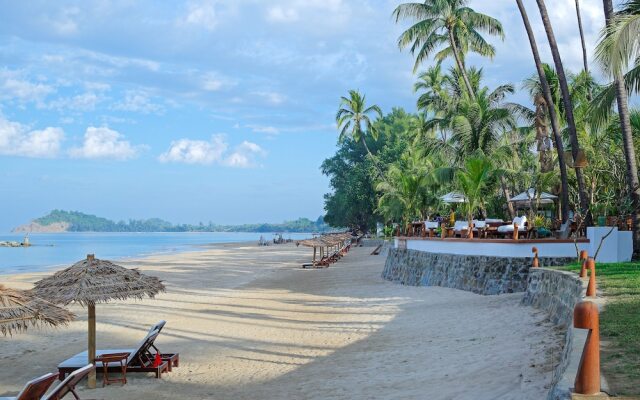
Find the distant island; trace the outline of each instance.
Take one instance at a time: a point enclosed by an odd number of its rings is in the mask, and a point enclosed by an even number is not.
[[[12,232],[21,233],[47,233],[70,232],[324,232],[332,230],[324,221],[322,216],[315,221],[305,218],[300,218],[293,221],[288,221],[278,224],[268,223],[233,225],[220,225],[209,222],[208,224],[200,223],[196,225],[188,224],[179,224],[175,225],[167,221],[157,218],[122,221],[117,222],[104,218],[76,211],[53,210],[48,215],[35,219],[31,222],[14,228]]]

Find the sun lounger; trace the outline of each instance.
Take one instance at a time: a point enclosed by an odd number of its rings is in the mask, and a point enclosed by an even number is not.
[[[157,378],[161,378],[162,372],[170,372],[172,368],[179,366],[179,353],[161,353],[155,345],[155,341],[160,332],[165,325],[165,321],[161,321],[153,326],[149,332],[136,348],[132,349],[115,349],[97,350],[95,355],[100,356],[121,353],[128,353],[129,355],[126,360],[127,372],[154,372]],[[57,365],[61,380],[67,374],[79,368],[87,362],[87,352],[83,351]],[[120,371],[120,363],[108,364],[109,371]],[[162,362],[158,365],[154,366],[155,354],[160,354]],[[151,353],[151,349],[155,349],[155,353]]]
[[[58,374],[53,373],[49,373],[37,378],[29,381],[16,397],[0,397],[0,400],[24,400],[41,399],[44,394],[46,393],[49,388],[58,377]]]
[[[72,372],[46,396],[41,399],[44,400],[59,400],[63,398],[68,394],[71,393],[76,400],[81,400],[74,388],[96,368],[93,364],[86,364],[86,365]]]
[[[498,227],[498,233],[502,234],[506,236],[514,233],[516,223],[518,227],[518,232],[521,233],[527,232],[528,227],[527,226],[527,219],[525,215],[521,217],[515,217],[511,224]]]

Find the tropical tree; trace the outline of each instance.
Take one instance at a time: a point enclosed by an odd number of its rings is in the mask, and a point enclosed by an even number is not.
[[[378,138],[378,132],[374,125],[372,117],[382,117],[382,112],[379,106],[375,105],[367,106],[366,101],[366,97],[356,90],[349,90],[349,97],[342,96],[339,109],[336,115],[336,122],[340,133],[339,138],[339,142],[343,142],[346,138],[351,138],[356,142],[361,143],[372,158],[373,156],[367,144],[366,137],[369,136],[375,140]]]
[[[556,70],[565,111],[565,115],[571,146],[571,151],[574,163],[578,161],[580,150],[576,124],[573,113],[573,107],[566,76],[553,29],[549,17],[544,0],[536,0],[540,13],[550,47]],[[589,204],[582,172],[580,168],[575,168],[579,199],[581,211],[585,216],[587,225],[590,225],[591,217],[589,211]]]
[[[553,143],[556,149],[559,169],[560,173],[561,191],[560,202],[562,221],[566,222],[569,212],[569,189],[567,169],[564,157],[564,147],[561,136],[560,126],[556,109],[556,103],[554,100],[548,80],[548,76],[541,60],[536,41],[526,10],[521,0],[516,0],[517,5],[521,15],[529,41],[540,85],[540,90],[539,92],[542,96],[548,112],[548,117],[550,121],[554,139]],[[533,98],[539,98],[536,92]]]
[[[638,177],[637,165],[628,102],[628,95],[624,79],[622,75],[627,66],[630,59],[636,59],[636,64],[640,64],[640,53],[638,49],[640,45],[640,0],[633,0],[625,4],[624,8],[615,16],[613,12],[613,5],[611,0],[603,0],[606,23],[606,29],[597,50],[597,56],[605,71],[609,72],[613,76],[623,142],[627,171],[627,180],[633,209],[634,241],[634,257],[640,256],[640,181]]]
[[[487,190],[489,183],[493,178],[494,170],[491,162],[487,157],[479,153],[480,154],[467,158],[462,169],[456,171],[455,176],[456,185],[465,196],[466,200],[463,204],[470,229],[473,224],[473,217],[475,212],[479,209],[484,208],[484,204],[486,200]]]
[[[398,45],[402,49],[410,46],[410,51],[416,58],[414,66],[414,72],[418,69],[419,65],[436,51],[435,58],[439,61],[453,57],[465,83],[468,96],[473,97],[474,93],[466,71],[464,60],[466,52],[471,51],[490,58],[495,54],[495,48],[484,39],[482,32],[504,38],[503,28],[499,21],[487,15],[477,12],[467,6],[469,0],[433,0],[422,3],[407,3],[399,5],[392,14],[397,23],[401,20],[408,19],[414,22],[412,26],[402,33],[398,40]]]
[[[581,42],[582,51],[583,59],[583,65],[584,71],[587,75],[589,74],[588,59],[584,33],[581,14],[580,7],[580,0],[575,0],[575,5],[578,25]],[[589,93],[589,100],[591,100],[591,93]]]

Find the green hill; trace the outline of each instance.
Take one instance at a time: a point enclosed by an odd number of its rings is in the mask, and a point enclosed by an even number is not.
[[[196,225],[186,224],[175,225],[167,221],[157,218],[123,221],[116,222],[105,218],[76,211],[53,210],[48,215],[35,219],[30,225],[36,224],[42,227],[64,225],[67,231],[76,232],[324,232],[330,230],[329,226],[324,223],[323,217],[319,217],[316,221],[305,218],[285,222],[278,224],[269,223],[234,225],[220,225],[209,222],[208,224],[200,223]],[[25,231],[24,227],[17,227],[15,231]]]

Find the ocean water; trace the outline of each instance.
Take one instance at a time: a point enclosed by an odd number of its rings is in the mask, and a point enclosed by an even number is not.
[[[30,240],[32,247],[16,248],[0,247],[0,274],[37,271],[60,265],[69,265],[86,257],[87,254],[93,253],[97,258],[114,260],[160,253],[171,253],[197,250],[206,244],[244,242],[257,242],[262,234],[269,242],[274,238],[274,234],[270,233],[237,232],[229,233],[216,232],[212,233],[76,233],[30,234]],[[0,241],[23,241],[23,234],[0,234]],[[311,237],[311,234],[297,233],[285,233],[283,237],[295,240]]]

